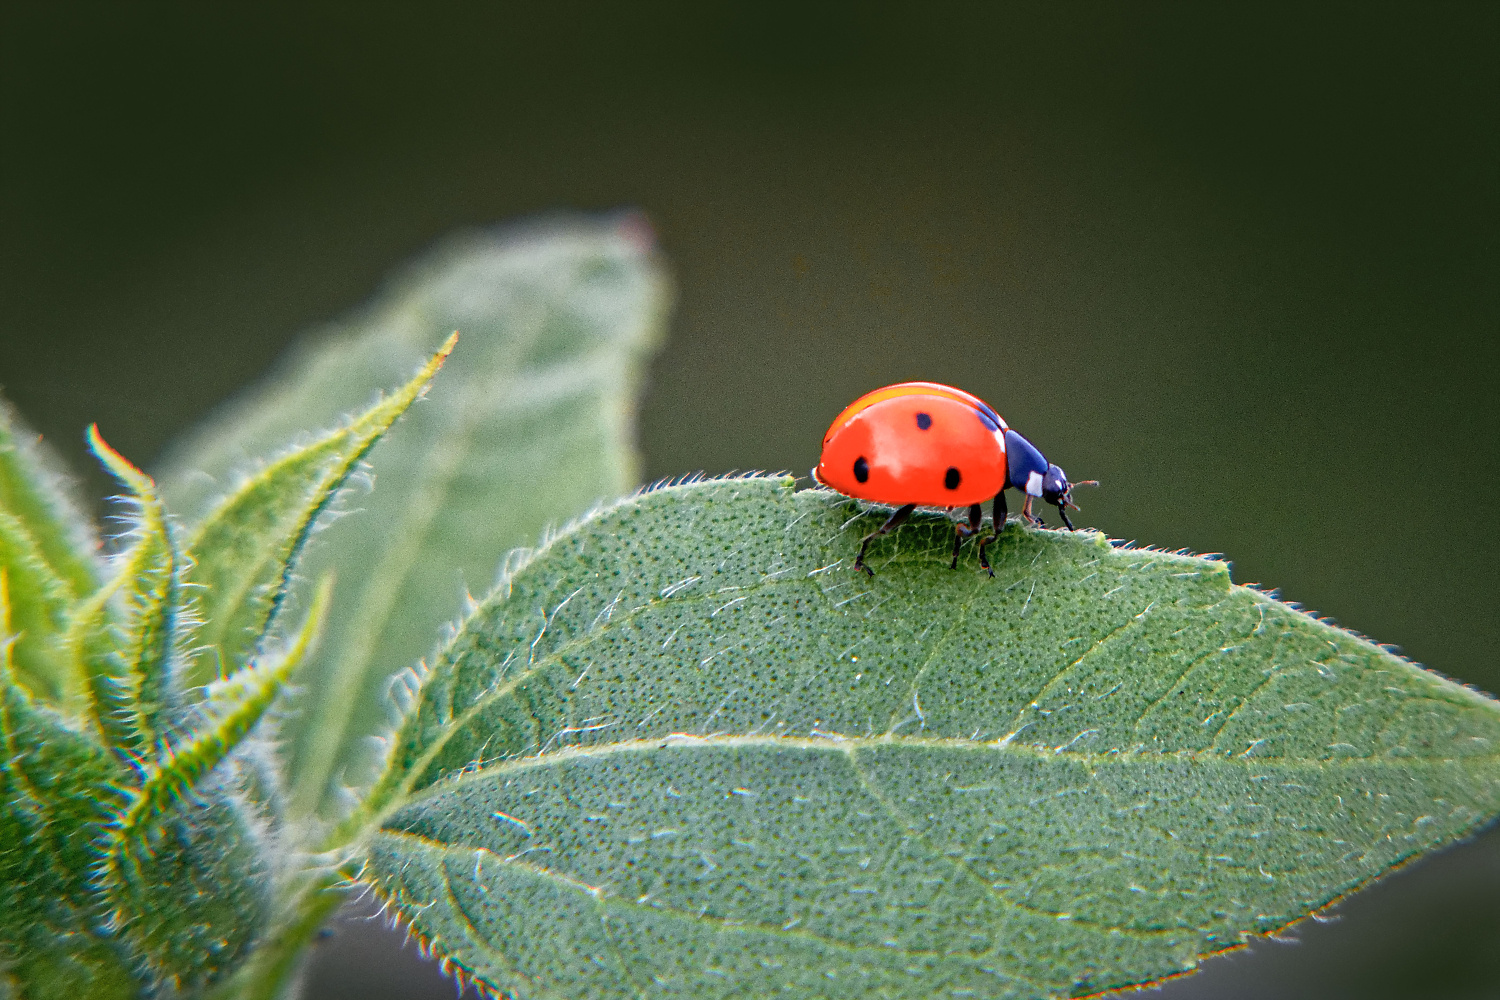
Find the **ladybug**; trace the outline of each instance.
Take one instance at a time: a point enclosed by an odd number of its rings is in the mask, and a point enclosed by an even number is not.
[[[980,566],[994,576],[984,549],[996,540],[1008,516],[1004,490],[1013,486],[1024,494],[1023,519],[1042,526],[1042,519],[1030,511],[1033,497],[1057,507],[1066,527],[1074,529],[1067,515],[1073,486],[1098,483],[1070,483],[1060,466],[1049,463],[1039,450],[978,397],[947,385],[925,382],[909,382],[883,387],[859,398],[838,415],[823,438],[820,462],[811,474],[818,483],[855,498],[897,505],[897,509],[880,528],[863,537],[854,566],[874,576],[863,560],[870,541],[894,530],[920,505],[968,509],[967,522],[957,523],[951,568],[956,568],[961,542],[982,528],[982,501],[992,498],[993,534],[979,540]]]

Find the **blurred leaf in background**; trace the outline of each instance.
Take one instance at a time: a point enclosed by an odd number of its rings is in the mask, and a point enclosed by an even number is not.
[[[298,569],[305,580],[332,571],[337,581],[322,643],[303,671],[302,709],[282,723],[293,813],[327,812],[340,788],[366,781],[373,758],[372,739],[388,725],[390,679],[432,651],[444,625],[462,613],[467,591],[487,592],[506,553],[637,483],[633,420],[641,365],[661,337],[672,294],[647,221],[633,213],[471,233],[446,241],[359,314],[310,337],[276,374],[169,451],[161,481],[168,507],[194,521],[254,466],[308,431],[367,406],[372,388],[404,378],[447,332],[458,330],[462,341],[443,372],[443,388],[410,411],[400,429],[368,457],[379,488],[341,500]],[[332,516],[358,508],[356,517]]]

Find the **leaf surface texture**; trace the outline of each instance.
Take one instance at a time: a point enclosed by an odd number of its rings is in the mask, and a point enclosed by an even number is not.
[[[972,551],[950,572],[951,521],[929,515],[872,546],[873,581],[850,569],[858,539],[882,517],[825,491],[792,492],[790,481],[754,478],[668,488],[630,500],[558,538],[482,603],[431,667],[369,806],[376,812],[365,875],[437,949],[493,987],[523,997],[1043,997],[1083,995],[1182,972],[1203,956],[1299,920],[1407,859],[1469,833],[1500,809],[1497,703],[1231,580],[1221,561],[1114,547],[1099,535],[1010,528],[992,549],[996,578],[977,572]]]

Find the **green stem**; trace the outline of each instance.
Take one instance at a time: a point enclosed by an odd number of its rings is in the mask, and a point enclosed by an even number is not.
[[[344,901],[345,894],[337,885],[347,880],[342,872],[326,871],[313,874],[292,891],[287,916],[267,939],[261,943],[242,970],[210,994],[209,1000],[285,1000],[286,992],[300,968],[308,946],[320,928]]]

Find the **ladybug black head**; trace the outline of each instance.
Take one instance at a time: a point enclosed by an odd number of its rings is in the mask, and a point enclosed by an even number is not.
[[[1044,501],[1059,507],[1072,506],[1070,492],[1072,485],[1068,480],[1063,470],[1057,464],[1049,464],[1042,480],[1042,496]]]
[[[1078,483],[1071,483],[1062,469],[1057,464],[1049,464],[1043,477],[1042,488],[1042,497],[1044,501],[1057,507],[1064,522],[1070,529],[1073,527],[1066,513],[1067,508],[1080,509],[1071,501],[1071,489],[1076,485],[1098,485],[1097,481],[1086,481]]]

